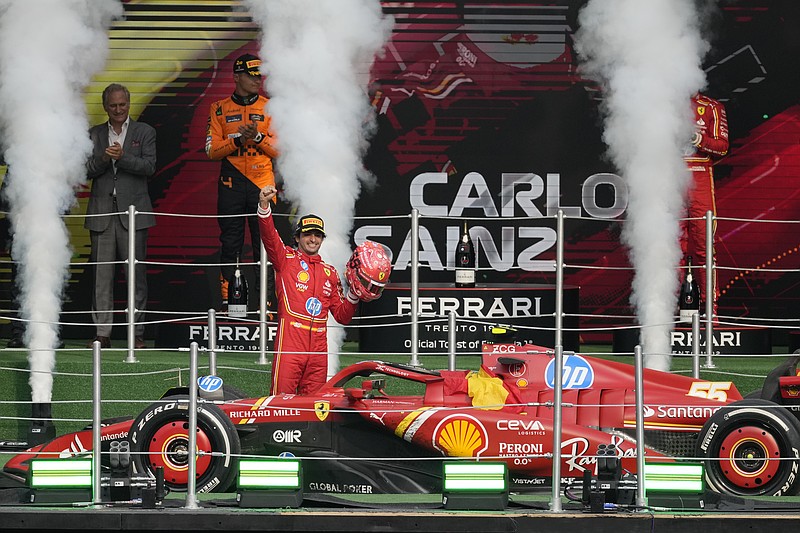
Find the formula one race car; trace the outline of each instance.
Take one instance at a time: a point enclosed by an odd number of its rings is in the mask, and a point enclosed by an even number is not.
[[[535,345],[485,344],[481,371],[432,371],[399,364],[370,361],[357,363],[340,371],[317,394],[306,396],[285,395],[245,399],[228,397],[223,401],[203,402],[198,409],[197,492],[226,491],[234,482],[238,457],[243,454],[302,457],[305,492],[350,493],[416,493],[441,491],[441,461],[443,457],[499,458],[508,464],[513,490],[522,492],[549,487],[552,474],[554,356],[552,350]],[[646,369],[644,373],[644,401],[645,447],[648,458],[704,458],[708,485],[716,491],[745,496],[796,494],[800,489],[800,424],[796,418],[800,405],[800,377],[796,376],[797,354],[770,374],[757,398],[743,399],[732,382],[712,382]],[[567,352],[563,357],[562,478],[577,479],[586,471],[596,474],[598,450],[612,448],[626,471],[636,473],[634,368],[630,365]],[[132,419],[111,421],[101,429],[104,452],[115,442],[128,441],[136,474],[151,475],[162,466],[166,484],[173,490],[185,490],[187,483],[187,389],[173,389]],[[30,458],[47,452],[69,457],[91,450],[90,429],[57,437],[9,460],[3,469],[6,476],[23,481]],[[389,389],[400,380],[419,394],[393,395]]]

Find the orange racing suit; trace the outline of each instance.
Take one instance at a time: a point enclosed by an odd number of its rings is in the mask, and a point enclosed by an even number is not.
[[[327,324],[329,312],[341,324],[349,324],[356,310],[358,298],[350,293],[345,297],[339,275],[334,267],[324,262],[318,254],[310,256],[297,249],[284,245],[274,225],[270,210],[258,208],[261,237],[269,260],[274,266],[278,307],[278,326],[275,342],[275,353],[273,362],[271,394],[313,394],[324,384],[327,376]]]
[[[278,155],[273,135],[270,130],[270,118],[264,110],[269,99],[257,94],[245,97],[235,94],[228,98],[214,102],[210,108],[205,149],[209,159],[222,161],[218,185],[218,198],[217,209],[219,215],[232,215],[253,214],[257,208],[260,189],[267,185],[275,185],[272,159]],[[220,228],[220,257],[222,277],[226,280],[233,278],[234,264],[241,256],[245,235],[245,217],[222,217],[217,220]],[[254,259],[258,260],[259,249],[258,224],[255,217],[247,217]],[[257,123],[258,134],[256,139],[243,141],[238,128],[251,122]]]
[[[684,223],[681,241],[681,246],[684,257],[688,254],[693,255],[693,264],[704,268],[707,259],[706,232],[706,224],[705,217],[708,210],[716,216],[716,211],[714,194],[713,157],[720,157],[727,154],[729,146],[727,117],[724,106],[718,101],[698,93],[692,99],[696,128],[699,137],[693,145],[691,153],[684,158],[692,176],[687,202],[687,217],[693,219]],[[706,301],[706,276],[704,270],[700,270],[699,285],[701,300]],[[716,314],[716,304],[719,293],[714,274],[713,301],[713,313]],[[712,232],[716,231],[716,222],[713,222]],[[713,243],[711,253],[713,258]],[[690,240],[692,249],[689,248]]]
[[[260,94],[246,97],[234,94],[232,96],[212,103],[208,123],[206,143],[206,153],[211,160],[223,160],[221,174],[226,175],[238,174],[253,182],[259,190],[265,186],[275,184],[272,161],[278,154],[274,144],[275,139],[270,130],[270,118],[264,110],[269,100]],[[249,140],[242,144],[238,128],[250,122],[255,122],[261,135],[260,140]]]

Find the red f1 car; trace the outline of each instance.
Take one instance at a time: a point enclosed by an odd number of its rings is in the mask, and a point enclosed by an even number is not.
[[[370,361],[357,363],[340,371],[315,396],[286,395],[202,403],[198,410],[198,492],[225,491],[234,481],[238,457],[242,454],[303,457],[304,489],[308,492],[373,493],[439,492],[442,457],[501,458],[508,464],[513,490],[524,491],[549,486],[552,474],[554,357],[552,351],[536,345],[488,344],[484,346],[482,372],[432,371],[399,364]],[[800,467],[800,377],[796,376],[797,354],[771,372],[757,398],[743,399],[732,382],[712,382],[651,370],[644,370],[644,406],[645,442],[647,457],[698,458],[705,460],[708,484],[716,491],[745,496],[796,494],[800,489],[797,472]],[[580,478],[585,470],[596,473],[598,447],[613,444],[625,470],[636,472],[634,371],[631,365],[570,353],[563,357],[562,478]],[[104,452],[115,441],[129,440],[135,472],[146,475],[163,466],[166,484],[175,491],[187,488],[188,409],[185,389],[173,389],[132,419],[110,421],[101,429]],[[39,454],[77,455],[91,450],[91,430],[85,430],[61,436],[10,459],[4,467],[5,475],[24,481],[28,461]],[[397,396],[389,391],[394,380],[406,380],[419,390],[418,394]]]

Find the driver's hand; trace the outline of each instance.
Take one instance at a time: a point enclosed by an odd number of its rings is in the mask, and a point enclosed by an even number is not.
[[[259,204],[262,209],[267,209],[270,205],[270,203],[277,194],[277,189],[271,185],[267,185],[261,189],[259,196]]]

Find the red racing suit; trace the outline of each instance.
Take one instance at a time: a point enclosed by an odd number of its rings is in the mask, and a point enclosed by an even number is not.
[[[329,312],[340,324],[349,324],[355,312],[358,300],[355,296],[344,297],[341,281],[335,268],[324,262],[318,254],[310,256],[283,243],[274,225],[270,210],[258,208],[261,239],[275,270],[278,324],[273,364],[271,394],[313,394],[324,384],[327,376],[327,324]]]
[[[728,126],[725,108],[720,102],[701,94],[693,96],[692,103],[698,135],[692,145],[692,152],[684,158],[693,176],[687,200],[687,217],[693,219],[684,223],[681,239],[682,256],[693,255],[693,265],[701,267],[697,276],[701,299],[706,302],[706,277],[704,267],[707,259],[706,240],[706,224],[705,217],[708,210],[716,215],[713,172],[712,167],[714,163],[712,158],[726,155],[729,149]],[[714,274],[713,305],[715,314],[719,291]],[[716,232],[716,222],[713,222],[712,232]],[[711,252],[713,257],[713,245]]]

